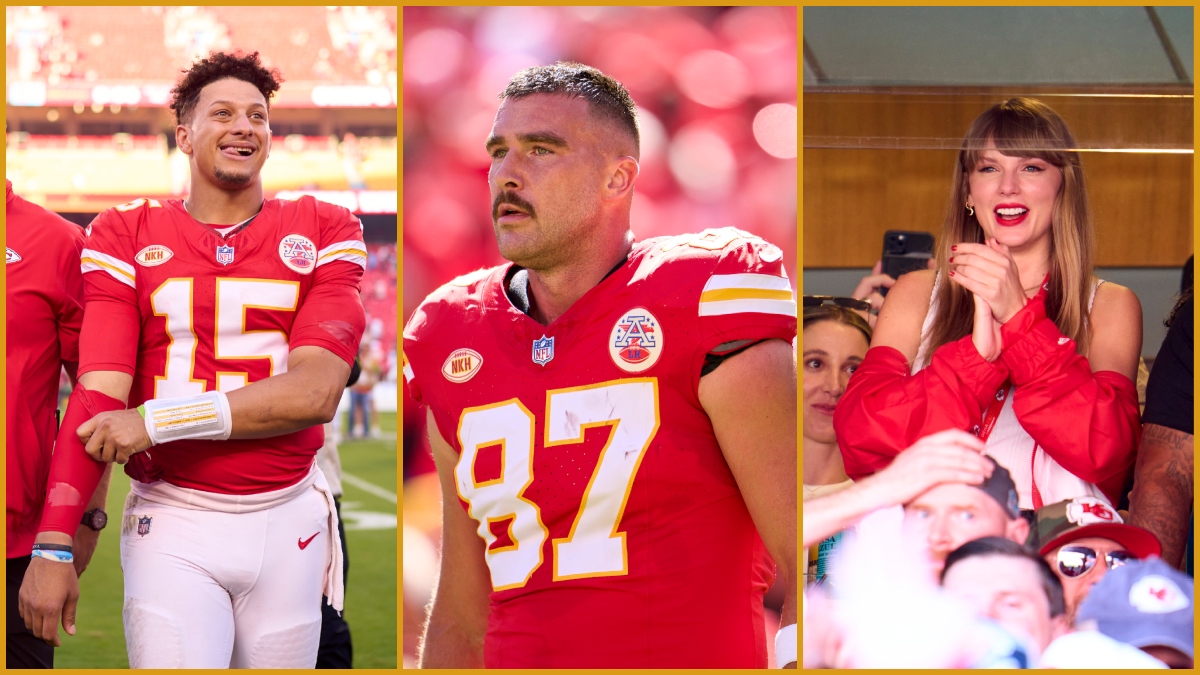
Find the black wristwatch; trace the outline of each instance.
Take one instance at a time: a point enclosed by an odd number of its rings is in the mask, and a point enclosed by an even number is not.
[[[86,526],[95,531],[100,531],[107,525],[107,514],[103,509],[95,508],[84,513],[81,522],[81,524]]]

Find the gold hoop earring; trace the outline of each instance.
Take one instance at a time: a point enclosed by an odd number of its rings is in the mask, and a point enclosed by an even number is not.
[[[968,204],[967,203],[966,208],[968,210],[969,216],[974,216],[975,214],[972,205]]]

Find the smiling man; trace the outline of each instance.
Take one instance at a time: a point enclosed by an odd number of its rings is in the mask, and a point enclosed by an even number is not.
[[[295,201],[265,200],[260,171],[270,152],[269,100],[279,87],[279,74],[262,66],[257,55],[216,53],[192,65],[172,92],[178,147],[190,158],[191,186],[186,200],[137,200],[102,213],[92,223],[82,256],[86,303],[81,339],[80,377],[57,439],[42,522],[20,597],[21,616],[36,635],[57,645],[57,622],[73,635],[78,585],[72,565],[72,536],[107,461],[124,464],[133,481],[121,521],[121,555],[125,581],[124,627],[131,666],[157,668],[312,667],[316,661],[323,593],[341,609],[341,563],[333,498],[313,459],[323,440],[322,424],[332,418],[365,325],[358,289],[366,258],[359,221],[345,209],[306,198]]]
[[[787,590],[775,655],[780,666],[796,661],[796,445],[795,304],[778,247],[733,228],[635,242],[628,223],[638,166],[639,138],[634,103],[620,83],[587,66],[563,63],[521,71],[507,85],[487,143],[495,235],[506,265],[460,277],[433,293],[416,311],[404,331],[405,375],[413,398],[430,406],[430,435],[444,497],[442,571],[423,640],[423,667],[750,668],[768,664],[762,595],[777,574]]]

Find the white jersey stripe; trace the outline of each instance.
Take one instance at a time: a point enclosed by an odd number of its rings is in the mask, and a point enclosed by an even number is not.
[[[349,240],[335,243],[318,251],[316,267],[338,260],[343,260],[357,264],[365,268],[367,257],[365,243],[357,240]]]
[[[790,284],[786,277],[766,274],[746,273],[739,274],[719,275],[711,275],[704,287],[704,291],[724,289],[755,289],[781,291],[792,291]]]
[[[123,284],[136,288],[136,270],[132,265],[112,256],[90,249],[84,248],[81,252],[81,272],[86,273],[92,271],[105,271]]]
[[[754,299],[741,299],[706,302],[700,303],[699,316],[714,316],[745,313],[754,313],[777,314],[792,317],[796,316],[797,307],[795,301]]]
[[[410,364],[409,365],[406,361],[403,366],[403,373],[405,377],[407,382],[411,383],[411,382],[415,376]]]

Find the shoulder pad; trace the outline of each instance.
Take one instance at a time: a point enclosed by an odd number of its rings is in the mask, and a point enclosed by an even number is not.
[[[483,304],[487,286],[486,282],[500,267],[480,269],[458,277],[442,285],[427,296],[414,312],[408,324],[405,334],[414,338],[418,337],[419,327],[432,321],[438,316],[448,312],[458,314],[471,311]]]

